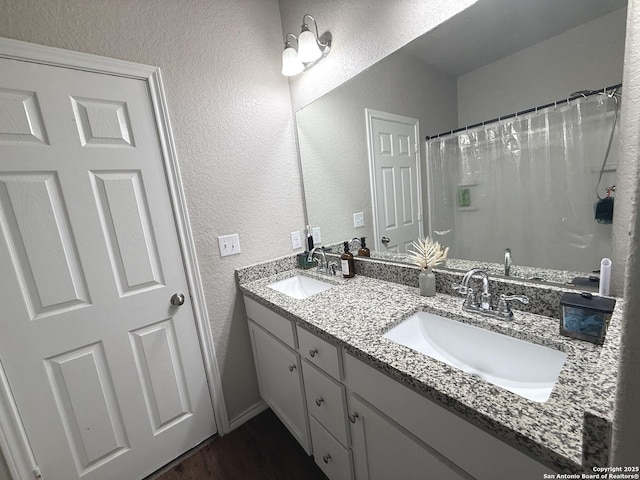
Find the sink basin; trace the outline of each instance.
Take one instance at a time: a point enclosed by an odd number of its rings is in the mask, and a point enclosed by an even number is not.
[[[549,397],[566,359],[567,355],[559,351],[463,323],[426,312],[417,312],[387,332],[384,337],[459,369],[528,399],[538,402],[545,402]]]
[[[335,285],[301,275],[297,275],[268,285],[268,287],[296,299],[304,299],[316,294],[332,288]]]

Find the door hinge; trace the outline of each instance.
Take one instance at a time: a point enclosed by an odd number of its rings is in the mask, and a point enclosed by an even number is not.
[[[39,466],[35,465],[37,466],[34,466],[33,471],[32,469],[33,475],[35,480],[44,480],[44,478],[41,473]]]

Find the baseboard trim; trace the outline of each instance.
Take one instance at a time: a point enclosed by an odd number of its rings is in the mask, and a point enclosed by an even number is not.
[[[229,420],[229,431],[228,433],[232,431],[242,425],[267,409],[268,406],[262,399],[257,402],[241,413],[233,418]]]

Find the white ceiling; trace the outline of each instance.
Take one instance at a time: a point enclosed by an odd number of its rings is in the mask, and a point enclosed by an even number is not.
[[[478,2],[449,20],[403,47],[403,51],[427,63],[452,75],[457,76],[516,52],[618,9],[626,6],[628,0],[479,0]]]

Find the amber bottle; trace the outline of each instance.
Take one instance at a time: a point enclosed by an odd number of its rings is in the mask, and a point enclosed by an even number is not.
[[[343,276],[345,278],[351,278],[355,276],[355,267],[354,258],[353,254],[349,252],[349,242],[344,241],[344,252],[341,256],[341,264]]]
[[[370,250],[366,245],[365,241],[365,237],[361,237],[360,239],[360,243],[361,245],[359,250],[358,251],[358,256],[365,257],[370,257]]]

